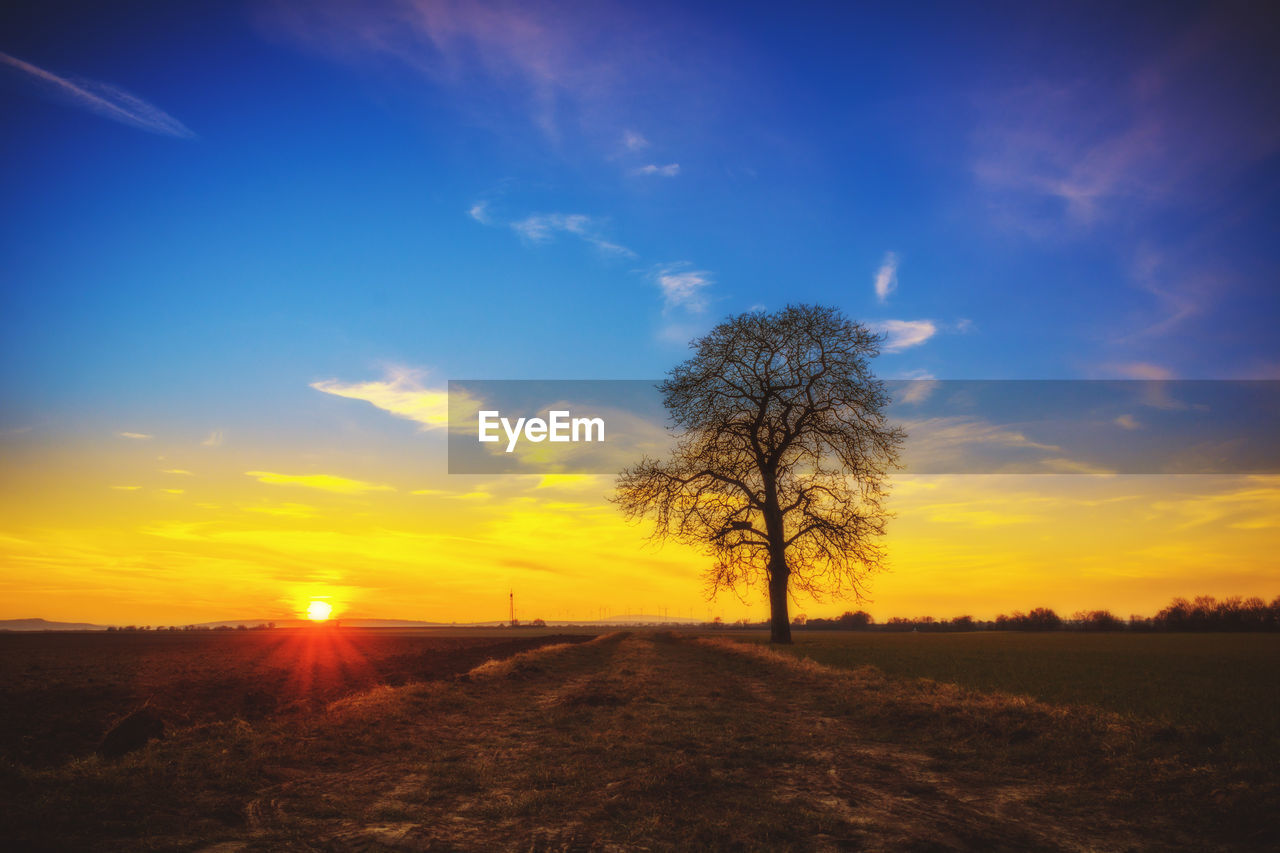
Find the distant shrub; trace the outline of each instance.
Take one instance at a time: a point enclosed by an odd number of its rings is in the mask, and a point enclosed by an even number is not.
[[[998,615],[993,626],[998,630],[1044,631],[1051,630],[1056,630],[1062,627],[1062,620],[1051,608],[1038,607],[1026,614],[1016,610],[1012,615]]]
[[[874,619],[870,614],[865,611],[860,610],[856,612],[850,612],[846,611],[838,620],[839,627],[851,630],[865,629],[874,623]]]
[[[1124,622],[1109,611],[1105,610],[1082,611],[1075,614],[1072,619],[1084,630],[1091,631],[1114,631],[1125,628]]]

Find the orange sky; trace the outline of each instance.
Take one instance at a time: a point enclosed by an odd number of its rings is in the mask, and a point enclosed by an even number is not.
[[[365,440],[319,452],[262,444],[106,436],[63,441],[29,436],[7,448],[0,549],[4,565],[0,618],[42,617],[55,620],[169,625],[224,619],[298,618],[314,597],[332,602],[338,618],[376,617],[465,622],[505,618],[508,589],[514,589],[522,618],[585,618],[630,613],[763,618],[767,611],[760,593],[705,602],[699,573],[708,560],[689,547],[647,545],[646,528],[628,525],[605,499],[612,480],[593,476],[452,476],[442,473],[443,442],[439,431],[406,433],[423,448],[421,468],[407,464],[398,450]],[[971,614],[979,618],[1045,604],[1066,615],[1080,608],[1108,607],[1118,614],[1153,613],[1176,595],[1259,595],[1269,600],[1280,592],[1274,554],[1280,552],[1280,476],[954,475],[895,479],[888,544],[891,569],[872,580],[870,610],[876,617]],[[792,609],[813,616],[838,614],[854,603],[804,601]]]

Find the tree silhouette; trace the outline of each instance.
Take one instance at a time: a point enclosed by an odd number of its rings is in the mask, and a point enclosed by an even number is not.
[[[728,318],[691,345],[696,354],[673,369],[660,386],[678,441],[666,462],[647,458],[619,475],[615,500],[630,519],[649,517],[656,521],[655,538],[671,537],[704,546],[715,561],[706,576],[710,598],[726,588],[740,592],[763,585],[771,603],[771,642],[789,644],[788,596],[800,592],[813,596],[851,594],[861,600],[865,575],[883,565],[880,541],[889,515],[884,507],[887,473],[896,466],[904,432],[888,424],[883,411],[890,401],[882,382],[873,377],[867,362],[879,352],[880,337],[831,307],[794,305],[774,313],[752,312]]]

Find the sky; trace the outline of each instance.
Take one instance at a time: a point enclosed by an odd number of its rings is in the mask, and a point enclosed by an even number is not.
[[[89,4],[8,3],[0,14],[0,318],[0,617],[157,624],[299,615],[317,597],[342,616],[465,621],[503,618],[512,589],[526,618],[583,618],[636,612],[760,619],[768,611],[760,591],[706,601],[695,547],[654,547],[607,502],[611,477],[447,475],[442,415],[449,379],[656,379],[688,355],[688,341],[728,314],[801,302],[833,305],[886,335],[877,374],[912,379],[1280,379],[1280,140],[1278,24],[1259,4],[910,4],[307,2]],[[869,602],[796,602],[811,617],[864,607],[877,616],[992,614],[1037,606],[1152,613],[1175,595],[1280,595],[1280,476],[900,476],[894,485],[888,571],[871,579]]]

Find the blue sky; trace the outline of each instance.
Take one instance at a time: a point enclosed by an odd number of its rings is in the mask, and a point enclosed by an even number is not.
[[[1235,8],[1172,4],[1111,10],[1106,4],[800,8],[742,4],[131,4],[116,10],[53,2],[5,11],[3,81],[4,418],[6,428],[133,417],[286,421],[310,405],[315,380],[368,381],[399,365],[427,378],[657,377],[682,356],[686,339],[725,314],[795,300],[830,303],[891,332],[882,374],[948,378],[1277,377],[1277,317],[1277,63],[1266,51],[1275,26]]]
[[[800,302],[828,303],[886,332],[879,376],[927,379],[1279,379],[1280,194],[1277,28],[1264,9],[1226,4],[864,4],[423,2],[48,2],[0,9],[0,323],[0,515],[1,615],[148,623],[304,613],[310,600],[334,601],[346,613],[406,618],[501,618],[509,589],[543,616],[668,605],[707,615],[694,549],[653,551],[604,499],[611,479],[446,476],[442,394],[448,379],[655,379],[685,357],[687,341],[727,314]],[[876,584],[877,615],[1113,606],[1117,613],[1153,612],[1175,595],[1274,595],[1276,477],[1015,477],[908,478],[894,486],[893,571]],[[1154,411],[1133,409],[1102,424],[1131,442],[1160,434]],[[1027,446],[1024,434],[980,426],[968,439]],[[725,618],[762,614],[763,598],[719,603]]]

